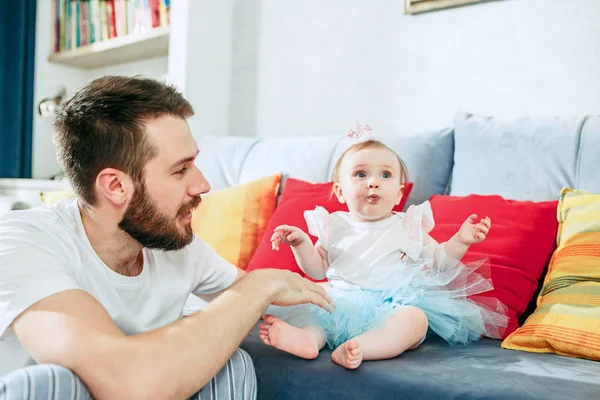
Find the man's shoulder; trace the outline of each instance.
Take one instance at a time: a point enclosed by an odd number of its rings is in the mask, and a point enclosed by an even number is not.
[[[61,274],[70,268],[79,255],[77,249],[79,241],[75,240],[78,234],[75,222],[69,221],[68,210],[62,210],[58,207],[46,207],[15,211],[2,216],[0,220],[0,266],[1,274],[5,274],[18,269],[23,276],[29,275],[37,276],[41,273],[48,272],[50,277]],[[12,276],[15,281],[21,278]]]
[[[76,199],[69,199],[60,202],[56,205],[52,206],[41,206],[25,210],[11,211],[0,216],[0,236],[7,234],[22,232],[43,232],[51,235],[57,232],[66,229],[72,231],[76,230],[76,221],[73,215],[74,211],[77,208]]]

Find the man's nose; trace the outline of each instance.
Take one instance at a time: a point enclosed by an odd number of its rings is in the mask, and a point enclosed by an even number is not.
[[[190,195],[194,196],[205,193],[209,192],[211,188],[210,184],[200,170],[196,169],[196,175],[192,184],[190,188]]]

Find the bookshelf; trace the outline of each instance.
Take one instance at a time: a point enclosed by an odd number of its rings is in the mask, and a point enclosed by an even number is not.
[[[53,38],[53,53],[48,56],[48,61],[85,69],[91,69],[168,55],[169,40],[170,0],[47,0],[52,2]]]
[[[145,33],[141,34],[130,34],[109,39],[78,47],[74,49],[53,53],[48,57],[48,61],[80,68],[90,69],[134,61],[149,58],[168,55],[169,33],[169,26],[163,26],[151,29]]]

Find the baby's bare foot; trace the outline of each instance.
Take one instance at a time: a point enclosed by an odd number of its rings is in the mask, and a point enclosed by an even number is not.
[[[313,359],[317,357],[319,352],[319,347],[312,337],[311,332],[297,327],[292,326],[276,317],[271,315],[265,315],[263,319],[265,323],[260,325],[260,338],[264,343],[302,358],[309,359]]]
[[[332,354],[332,359],[335,363],[344,367],[348,369],[355,369],[359,367],[362,362],[363,358],[363,354],[359,344],[355,339],[350,339],[338,347]]]

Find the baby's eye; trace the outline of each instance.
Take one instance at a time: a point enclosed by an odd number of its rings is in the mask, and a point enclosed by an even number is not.
[[[364,178],[368,175],[364,172],[362,171],[360,171],[356,173],[356,176],[360,178]]]
[[[383,172],[381,175],[382,178],[387,179],[392,177],[392,174],[388,172]]]

